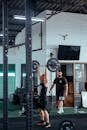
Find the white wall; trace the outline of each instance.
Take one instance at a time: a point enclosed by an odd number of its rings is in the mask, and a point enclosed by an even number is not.
[[[59,44],[70,45],[80,45],[81,47],[80,61],[82,62],[86,62],[87,58],[87,35],[86,37],[87,33],[87,15],[85,14],[80,14],[72,13],[63,12],[59,13],[53,16],[49,19],[47,20],[46,25],[46,43],[48,47],[53,46],[59,47],[58,46]],[[67,35],[65,39],[66,40],[64,40],[62,35],[66,35],[67,33]],[[50,14],[50,11],[47,11],[47,14]]]

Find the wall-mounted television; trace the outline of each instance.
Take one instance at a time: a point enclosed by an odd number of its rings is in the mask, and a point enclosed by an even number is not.
[[[79,60],[80,54],[80,46],[76,46],[66,45],[59,45],[58,50],[58,60]]]

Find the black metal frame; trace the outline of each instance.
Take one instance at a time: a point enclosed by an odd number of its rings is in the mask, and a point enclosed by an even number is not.
[[[3,130],[8,130],[8,55],[7,57],[8,50],[8,7],[7,0],[3,0],[2,3],[2,8],[3,20],[2,18],[3,24]]]
[[[32,30],[31,28],[32,24],[31,20],[32,10],[32,0],[25,0],[25,4],[26,18],[26,40],[25,44],[26,52],[26,97],[27,101],[26,110],[26,130],[32,130],[32,120],[33,112],[32,114],[33,104],[32,87]],[[3,20],[3,36],[4,34],[3,39],[3,130],[8,130],[8,55],[7,57],[8,49],[8,5],[7,0],[3,0],[2,3]]]
[[[33,107],[33,102],[32,87],[32,30],[31,26],[32,28],[32,23],[31,19],[32,15],[32,9],[33,5],[32,4],[32,0],[25,0],[25,9],[26,17],[25,28],[26,26],[25,30],[26,28],[25,35],[26,36],[25,40],[26,56],[26,96],[27,100],[26,111],[26,130],[32,130],[32,121],[33,123],[32,119],[33,115],[32,111]]]

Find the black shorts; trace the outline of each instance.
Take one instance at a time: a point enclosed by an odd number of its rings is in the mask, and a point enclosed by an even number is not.
[[[47,100],[41,99],[37,102],[37,109],[39,109],[46,110],[47,108]]]
[[[57,92],[56,95],[56,100],[64,100],[64,91],[60,91],[62,92]]]
[[[45,100],[40,100],[40,108],[43,110],[47,109],[47,101]]]

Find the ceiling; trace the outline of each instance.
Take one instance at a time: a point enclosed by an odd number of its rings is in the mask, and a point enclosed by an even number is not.
[[[32,9],[33,9],[32,16],[36,16],[37,15],[41,12],[45,10],[51,10],[56,12],[60,11],[67,12],[78,13],[83,14],[87,14],[87,0],[32,0],[32,6],[33,4]],[[9,41],[9,45],[14,45],[15,37],[24,27],[25,26],[25,22],[20,20],[16,20],[12,17],[15,15],[25,15],[25,0],[8,0],[8,31]],[[2,31],[2,0],[0,0],[0,34]],[[2,45],[2,37],[0,37],[0,45]]]

